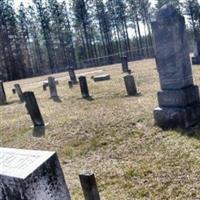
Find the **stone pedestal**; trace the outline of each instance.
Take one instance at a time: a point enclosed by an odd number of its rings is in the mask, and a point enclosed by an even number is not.
[[[39,151],[25,150],[20,149],[0,148],[0,199],[3,200],[71,200],[70,195],[64,179],[64,177],[56,152]]]
[[[5,105],[7,103],[6,96],[3,84],[3,81],[0,81],[0,105]]]
[[[85,76],[80,76],[79,79],[80,88],[81,92],[83,98],[89,98],[90,97],[88,88],[87,81]]]
[[[126,75],[124,78],[124,80],[127,92],[129,96],[133,96],[137,95],[137,90],[134,78],[132,75]]]
[[[172,5],[169,4],[164,6],[157,12],[156,17],[156,21],[152,23],[153,36],[154,42],[154,47],[156,59],[158,74],[159,72],[160,83],[162,91],[158,92],[158,97],[159,107],[154,110],[154,117],[157,125],[164,128],[172,128],[177,126],[186,128],[195,124],[200,120],[200,109],[199,90],[197,86],[194,86],[193,81],[192,71],[190,61],[186,35],[185,30],[185,22],[184,17],[181,16]]]
[[[23,95],[25,103],[25,105],[27,109],[28,113],[29,113],[33,123],[34,127],[38,127],[45,126],[42,116],[40,112],[40,110],[36,100],[35,96],[33,92],[24,92]]]

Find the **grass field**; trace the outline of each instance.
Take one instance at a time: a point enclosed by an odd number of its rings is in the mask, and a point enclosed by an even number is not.
[[[83,171],[93,171],[96,176],[99,189],[102,200],[162,199],[200,199],[200,130],[199,126],[186,130],[181,129],[164,131],[154,125],[153,114],[153,110],[157,105],[157,92],[160,88],[158,76],[154,60],[145,60],[129,63],[130,67],[133,71],[140,95],[136,97],[127,97],[120,65],[115,65],[77,71],[77,75],[85,74],[87,77],[89,89],[93,98],[92,102],[81,98],[79,86],[69,89],[67,83],[68,76],[64,73],[54,75],[59,80],[58,91],[61,102],[55,102],[49,99],[49,91],[44,92],[42,89],[42,81],[47,79],[47,76],[40,77],[18,81],[23,91],[34,91],[40,107],[44,120],[49,124],[46,128],[44,137],[33,137],[33,132],[31,127],[32,123],[23,103],[20,103],[17,96],[13,94],[11,90],[15,82],[11,82],[5,83],[5,88],[9,104],[5,106],[0,106],[0,136],[1,146],[6,147],[57,151],[73,200],[82,200],[83,196],[79,181],[78,174]],[[90,78],[94,74],[109,73],[112,77],[111,81],[100,82],[96,83]],[[195,84],[200,85],[200,67],[193,67],[193,73]]]

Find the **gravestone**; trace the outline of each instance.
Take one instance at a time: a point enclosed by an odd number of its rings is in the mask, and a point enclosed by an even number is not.
[[[17,94],[21,102],[24,102],[23,93],[19,84],[14,84],[15,91]]]
[[[108,74],[105,74],[101,75],[93,76],[93,80],[96,82],[103,81],[110,80],[110,75]]]
[[[195,35],[194,48],[194,57],[192,57],[192,64],[197,65],[195,64],[200,64],[200,33],[196,33]]]
[[[3,81],[0,80],[0,105],[5,105],[7,103],[6,96],[4,88]]]
[[[160,127],[167,128],[172,128],[178,126],[186,128],[195,124],[200,120],[200,108],[199,91],[197,86],[194,86],[190,60],[186,37],[185,26],[185,21],[183,16],[181,16],[171,4],[167,4],[158,11],[156,15],[156,21],[152,22],[152,26],[154,43],[154,48],[156,59],[158,74],[159,72],[160,83],[162,91],[158,92],[158,97],[159,107],[154,110],[154,117],[156,122]]]
[[[43,91],[46,91],[48,86],[49,86],[48,81],[49,80],[43,82]],[[60,84],[59,83],[57,79],[55,79],[55,80],[56,85]]]
[[[73,88],[73,82],[72,81],[68,81],[68,84],[69,88]]]
[[[48,77],[48,84],[50,92],[50,97],[53,98],[57,98],[58,97],[56,85],[55,78],[53,77]]]
[[[88,88],[87,81],[85,76],[80,76],[79,79],[80,88],[81,92],[83,98],[89,98],[90,97]]]
[[[79,177],[83,191],[85,200],[100,200],[100,197],[96,181],[95,175],[92,173],[88,172],[84,172],[79,175]]]
[[[122,71],[125,73],[129,72],[128,64],[128,60],[127,56],[122,56],[121,59],[122,67]]]
[[[71,66],[68,70],[69,75],[70,79],[71,80],[73,84],[77,84],[78,83],[77,80],[75,72],[73,68]]]
[[[124,80],[127,92],[129,96],[133,96],[137,95],[137,90],[134,78],[132,75],[126,75],[125,77],[124,75]]]
[[[3,200],[71,200],[70,195],[64,179],[64,176],[56,153],[48,151],[38,151],[18,149],[4,148],[0,148],[0,199]]]
[[[32,120],[34,127],[43,127],[45,126],[40,110],[36,100],[35,96],[33,92],[24,92],[23,95],[25,103],[25,105]]]
[[[13,95],[14,94],[16,94],[16,91],[14,87],[12,90]]]

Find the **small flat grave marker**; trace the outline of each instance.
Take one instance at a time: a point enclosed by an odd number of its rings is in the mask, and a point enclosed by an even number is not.
[[[105,75],[101,75],[93,76],[93,80],[96,82],[110,80],[111,79],[109,74],[103,74]]]

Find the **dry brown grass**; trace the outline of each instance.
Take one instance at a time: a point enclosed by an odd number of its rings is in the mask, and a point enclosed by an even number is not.
[[[82,200],[83,196],[79,182],[78,175],[81,171],[88,170],[95,172],[102,200],[162,199],[200,199],[200,153],[199,128],[195,127],[189,130],[163,131],[154,125],[152,111],[157,105],[156,93],[159,89],[159,83],[154,60],[146,60],[130,63],[130,67],[134,72],[135,78],[141,95],[137,97],[126,97],[126,93],[123,81],[123,76],[120,65],[115,65],[85,70],[78,71],[78,74],[85,73],[87,74],[89,88],[94,100],[92,101],[82,100],[80,95],[79,86],[69,89],[67,85],[67,78],[64,73],[55,75],[59,81],[58,92],[62,103],[53,102],[49,97],[49,91],[42,92],[42,81],[48,77],[41,77],[19,81],[23,91],[31,90],[35,92],[42,113],[45,121],[49,123],[45,131],[45,136],[38,138],[32,136],[31,121],[23,104],[19,103],[17,96],[10,93],[14,82],[5,83],[5,87],[9,104],[5,106],[0,106],[0,130],[1,146],[8,147],[57,151],[69,186],[73,200]],[[93,75],[101,72],[96,70],[102,70],[106,73],[111,74],[112,80],[104,82],[95,83],[89,78]],[[196,84],[200,85],[200,68],[194,67],[194,77]],[[96,73],[86,73],[89,71],[96,71]]]

